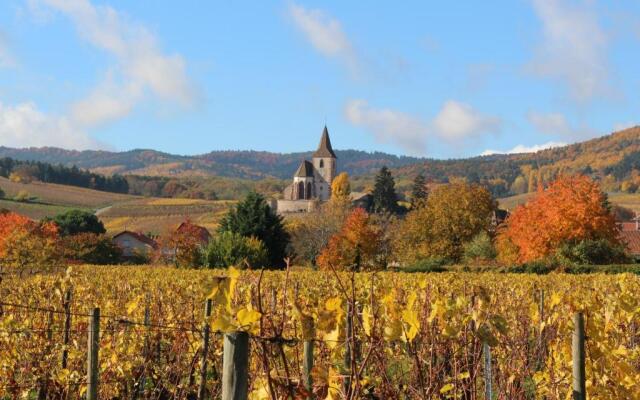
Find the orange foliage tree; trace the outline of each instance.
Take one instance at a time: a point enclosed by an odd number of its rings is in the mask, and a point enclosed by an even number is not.
[[[194,224],[188,219],[177,229],[168,231],[160,240],[156,256],[157,259],[167,263],[173,261],[177,267],[196,267],[202,265],[202,248],[207,245],[208,237],[203,237],[203,233],[202,228]]]
[[[42,271],[48,271],[62,266],[62,257],[58,240],[58,233],[57,226],[51,222],[41,224],[16,213],[0,213],[0,269],[18,273]]]
[[[376,256],[380,246],[381,232],[372,222],[368,213],[361,208],[355,208],[346,219],[340,231],[331,237],[327,246],[318,257],[317,262],[318,266],[322,269],[328,270],[332,267],[339,269],[355,268],[357,270],[364,268],[376,268]]]
[[[618,232],[613,214],[609,210],[606,194],[602,192],[598,185],[585,175],[562,176],[544,189],[540,188],[534,198],[525,204],[517,207],[509,217],[505,226],[499,232],[497,245],[500,259],[505,263],[526,262],[543,259],[552,255],[565,244],[588,240],[604,240],[615,246],[619,245]]]

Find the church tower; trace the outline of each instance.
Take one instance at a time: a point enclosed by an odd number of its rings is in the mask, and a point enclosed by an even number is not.
[[[337,158],[332,148],[327,127],[325,125],[318,148],[313,154],[312,162],[315,170],[318,175],[315,180],[316,193],[320,200],[328,200],[331,196],[331,185],[336,175],[336,160]]]

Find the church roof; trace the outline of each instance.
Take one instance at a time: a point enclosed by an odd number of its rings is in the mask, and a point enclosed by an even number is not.
[[[294,176],[295,177],[313,177],[314,173],[313,172],[314,168],[312,163],[306,160],[303,160],[296,172]]]
[[[318,149],[314,152],[313,157],[328,157],[337,158],[332,148],[327,128],[325,124],[325,126],[322,133],[321,140],[319,144]]]

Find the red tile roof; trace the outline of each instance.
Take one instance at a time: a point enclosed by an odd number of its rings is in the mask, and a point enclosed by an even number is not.
[[[627,245],[628,252],[632,255],[640,255],[640,231],[635,230],[633,231],[624,231],[620,232],[620,237],[623,242]]]
[[[631,221],[627,222],[619,222],[618,225],[621,229],[623,231],[638,231],[639,224],[634,221]]]
[[[141,233],[125,230],[113,236],[113,240],[114,239],[120,236],[127,234],[133,237],[139,241],[148,245],[155,249],[159,246],[158,245],[156,241]]]

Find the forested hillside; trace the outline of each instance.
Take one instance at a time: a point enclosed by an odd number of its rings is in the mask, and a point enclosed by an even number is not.
[[[108,174],[120,174],[150,176],[191,177],[196,176],[213,176],[248,179],[261,179],[268,178],[287,179],[291,177],[302,159],[310,159],[313,152],[305,152],[284,154],[258,151],[215,151],[200,155],[188,156],[173,155],[152,150],[133,150],[124,152],[90,151],[75,151],[49,147],[18,149],[0,147],[0,157],[8,157],[18,160],[36,161],[88,169],[94,172]],[[419,158],[393,155],[380,152],[369,152],[354,150],[336,151],[341,170],[353,175],[371,174],[384,165],[392,168],[410,165],[424,160]]]
[[[371,189],[374,174],[384,165],[390,167],[400,192],[408,191],[415,176],[421,172],[429,182],[440,183],[460,179],[485,184],[497,198],[535,191],[539,184],[545,184],[563,173],[585,173],[598,180],[605,191],[621,191],[633,193],[640,187],[640,127],[634,127],[595,139],[566,146],[532,153],[482,156],[463,159],[439,160],[399,156],[378,152],[371,153],[354,150],[337,151],[339,170],[351,174],[353,190],[360,191]],[[94,173],[110,176],[119,181],[118,175],[126,176],[129,194],[169,197],[188,197],[212,199],[231,199],[241,196],[253,188],[269,195],[281,192],[302,159],[311,157],[311,152],[285,154],[254,151],[217,151],[195,156],[181,156],[150,150],[135,150],[124,152],[90,151],[72,151],[53,148],[15,149],[0,147],[0,157],[11,157],[17,160],[29,160],[64,165],[83,182],[93,179],[93,185],[110,185],[109,181],[78,170],[87,169]]]

